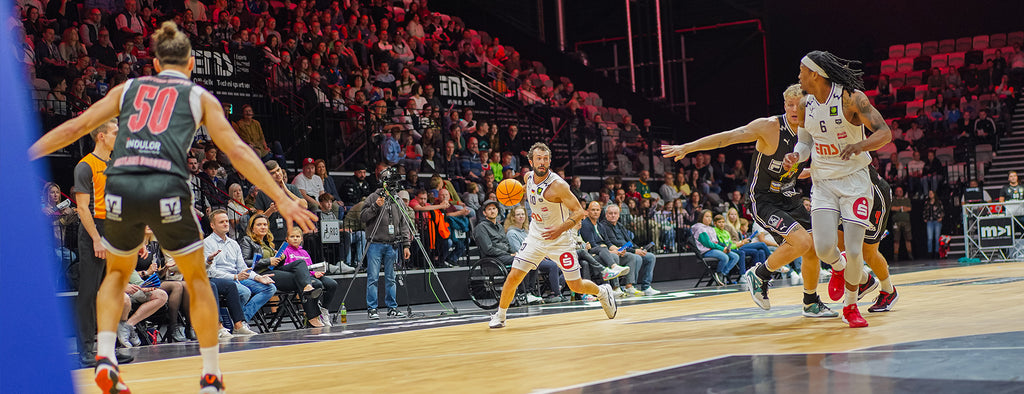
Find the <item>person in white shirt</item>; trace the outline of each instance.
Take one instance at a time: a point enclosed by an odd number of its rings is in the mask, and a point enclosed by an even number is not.
[[[302,198],[306,200],[309,207],[319,207],[318,197],[325,192],[323,181],[319,176],[315,174],[315,161],[311,158],[307,158],[303,160],[303,169],[301,173],[295,176],[292,182],[299,190]]]
[[[211,215],[211,225],[213,232],[203,240],[205,258],[208,276],[214,278],[234,280],[239,294],[244,301],[243,306],[244,321],[235,323],[235,335],[255,335],[246,322],[251,319],[274,294],[277,290],[272,277],[256,274],[244,261],[239,244],[228,236],[230,224],[226,210],[219,209],[213,211]]]

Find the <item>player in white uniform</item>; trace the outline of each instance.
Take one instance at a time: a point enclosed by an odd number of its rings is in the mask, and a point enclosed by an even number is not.
[[[489,328],[501,328],[505,326],[506,314],[518,286],[529,271],[535,269],[545,257],[555,261],[563,272],[567,285],[576,293],[597,295],[608,318],[613,320],[618,309],[610,285],[604,284],[599,286],[589,280],[582,279],[576,252],[578,247],[571,232],[587,214],[579,201],[571,192],[568,183],[556,174],[550,171],[551,151],[544,143],[536,143],[529,150],[530,163],[534,170],[525,174],[526,192],[524,198],[529,202],[532,220],[528,234],[515,258],[502,290],[498,311],[491,317]]]
[[[803,124],[798,133],[800,141],[793,152],[786,156],[783,165],[788,167],[811,158],[812,196],[812,226],[818,229],[835,229],[843,221],[847,261],[843,261],[839,250],[837,233],[826,231],[814,232],[814,247],[819,258],[833,267],[835,274],[842,275],[847,263],[858,268],[845,273],[845,305],[842,317],[852,327],[864,327],[868,325],[859,312],[856,304],[863,261],[863,244],[866,230],[872,226],[869,216],[873,200],[872,185],[868,169],[871,159],[867,151],[879,149],[891,141],[891,131],[881,115],[872,105],[863,92],[862,72],[854,67],[860,63],[838,58],[827,52],[813,51],[801,59],[799,79],[802,88],[807,92]],[[865,129],[872,131],[871,136],[865,136]]]

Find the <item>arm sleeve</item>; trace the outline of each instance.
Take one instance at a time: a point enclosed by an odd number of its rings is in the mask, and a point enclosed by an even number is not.
[[[709,237],[708,233],[704,232],[698,235],[698,241],[707,248],[718,250],[724,250],[724,247],[723,247],[717,243],[711,241],[710,237]]]
[[[800,156],[798,162],[804,162],[810,158],[811,149],[811,145],[813,142],[812,136],[810,134],[805,128],[801,127],[798,130],[798,142],[795,147],[794,151]]]

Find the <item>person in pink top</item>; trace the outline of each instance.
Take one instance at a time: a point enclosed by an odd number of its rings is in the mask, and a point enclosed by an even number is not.
[[[304,307],[307,312],[307,317],[309,325],[315,327],[322,327],[330,323],[329,313],[325,307],[329,305],[335,294],[338,288],[338,283],[332,278],[325,276],[324,271],[326,267],[322,267],[317,270],[310,270],[310,274],[313,276],[312,281],[313,288],[323,288],[323,294],[319,299],[324,302],[320,306],[316,306],[318,299],[308,298],[304,301],[311,304]],[[309,253],[302,248],[303,236],[302,230],[297,227],[293,227],[286,238],[287,245],[284,251],[284,259],[285,265],[287,265],[300,260],[305,262],[307,266],[313,264],[311,259]],[[312,317],[310,311],[319,310],[320,314]]]

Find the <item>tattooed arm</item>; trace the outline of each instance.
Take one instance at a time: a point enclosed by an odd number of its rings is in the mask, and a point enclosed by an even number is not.
[[[892,139],[891,130],[880,113],[870,102],[866,95],[860,91],[856,91],[849,95],[849,99],[844,99],[844,109],[850,111],[854,120],[865,126],[872,131],[871,135],[859,143],[847,145],[841,153],[841,157],[845,160],[864,151],[871,151],[879,149],[889,143]],[[852,105],[848,104],[852,101]]]

